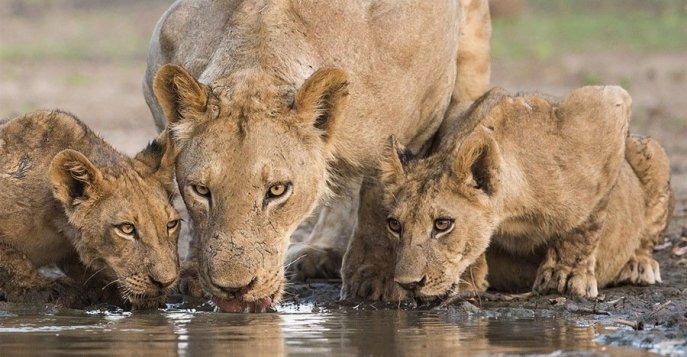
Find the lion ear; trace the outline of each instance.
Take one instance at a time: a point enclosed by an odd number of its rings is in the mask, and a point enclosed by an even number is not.
[[[297,92],[295,98],[295,107],[301,119],[306,123],[313,126],[322,131],[321,136],[325,143],[328,143],[334,132],[342,114],[347,106],[349,100],[348,81],[348,76],[343,70],[336,68],[323,68],[318,70],[309,77]]]
[[[208,92],[208,87],[200,83],[190,74],[180,66],[172,64],[166,64],[157,71],[153,83],[153,92],[159,103],[171,129],[175,138],[185,138],[189,137],[194,128],[204,119],[207,110]]]
[[[387,186],[398,183],[401,177],[405,175],[404,165],[409,161],[412,155],[408,149],[398,142],[395,136],[391,135],[386,146],[385,147],[384,152],[380,161],[380,172],[381,174],[380,179],[383,185]]]
[[[490,133],[486,132],[487,129],[478,127],[459,144],[454,151],[453,174],[461,188],[479,192],[490,196],[494,195],[500,188],[499,182],[500,164],[498,146]]]
[[[49,175],[53,188],[53,194],[64,206],[69,212],[85,201],[97,199],[100,195],[103,180],[103,176],[100,170],[93,165],[89,159],[79,152],[69,149],[60,152],[54,157],[51,163],[49,171]]]
[[[166,128],[158,137],[149,143],[145,149],[144,149],[135,156],[135,159],[144,164],[169,191],[173,193],[174,172],[176,153],[174,142],[171,140],[169,131]]]

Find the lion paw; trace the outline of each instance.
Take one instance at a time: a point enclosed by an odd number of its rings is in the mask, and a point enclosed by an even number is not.
[[[179,281],[177,288],[179,292],[183,295],[189,296],[195,298],[200,298],[204,295],[202,286],[199,277],[197,264],[193,263],[187,263],[183,268],[180,274]]]
[[[77,309],[82,309],[90,305],[90,295],[84,290],[80,284],[78,284],[71,279],[66,277],[61,277],[51,283],[50,288],[50,297],[51,301],[64,306]]]
[[[631,258],[621,271],[616,281],[617,284],[627,284],[640,285],[644,286],[662,282],[659,263],[650,256],[636,256]]]
[[[342,253],[336,249],[331,247],[320,247],[311,245],[297,244],[289,249],[286,268],[286,275],[290,280],[299,281],[303,281],[313,278],[340,278],[340,272],[342,261]]]
[[[366,264],[357,268],[350,278],[344,280],[342,288],[341,299],[362,299],[372,301],[398,301],[405,298],[406,292],[397,285],[394,281],[393,276],[384,273],[385,269],[375,265],[370,264]]]
[[[536,277],[533,289],[536,292],[543,294],[553,291],[558,293],[591,298],[598,296],[597,282],[594,274],[585,271],[575,270],[569,267],[560,265],[554,266],[544,266],[540,267]]]
[[[58,294],[52,288],[48,287],[40,286],[42,287],[30,287],[24,288],[8,289],[5,292],[5,297],[6,301],[11,302],[25,302],[42,303],[51,302],[56,299]]]
[[[20,287],[14,287],[5,292],[6,297],[8,301],[13,302],[48,303],[54,303],[73,308],[84,308],[87,304],[86,297],[82,289],[70,279],[62,276],[54,281],[37,281],[32,284],[26,284]]]
[[[488,270],[486,255],[482,254],[478,259],[463,272],[459,286],[460,291],[475,292],[484,292],[488,289],[489,285],[487,278]]]

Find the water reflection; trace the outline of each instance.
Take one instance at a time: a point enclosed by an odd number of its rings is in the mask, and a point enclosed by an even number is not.
[[[103,313],[87,314],[81,311],[44,311],[41,306],[0,305],[0,353],[4,356],[29,352],[33,354],[82,354],[168,356],[219,356],[229,355],[274,356],[311,354],[401,356],[420,355],[458,355],[526,353],[551,353],[555,351],[585,351],[626,356],[638,356],[649,355],[644,351],[602,347],[593,342],[594,328],[577,325],[563,319],[547,318],[503,319],[477,318],[467,319],[462,316],[444,312],[400,311],[349,311],[321,313],[288,312],[276,314],[227,314],[178,310],[144,313]]]

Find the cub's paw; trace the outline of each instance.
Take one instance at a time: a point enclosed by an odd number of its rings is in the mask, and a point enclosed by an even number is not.
[[[342,287],[341,299],[362,299],[372,301],[398,301],[405,298],[406,292],[402,289],[394,282],[393,275],[384,273],[386,269],[372,264],[365,264],[355,268],[354,272],[344,280]]]
[[[91,298],[89,300],[90,294],[81,285],[66,277],[61,277],[50,283],[50,301],[70,308],[78,309],[82,309],[90,305]]]
[[[488,272],[488,267],[485,253],[482,254],[475,263],[469,266],[461,276],[459,287],[460,291],[473,292],[475,293],[480,292],[484,292],[488,289],[489,285],[487,278]]]
[[[488,280],[483,278],[481,279],[475,279],[473,280],[469,278],[465,280],[461,280],[459,287],[460,292],[475,292],[473,293],[485,292],[489,287]]]
[[[200,298],[204,295],[201,283],[199,278],[198,269],[197,263],[193,262],[194,263],[185,263],[181,271],[177,288],[179,292],[183,295],[189,296],[195,298]]]
[[[29,287],[15,287],[5,290],[5,298],[7,302],[30,303],[43,303],[52,302],[56,300],[58,296],[58,292],[54,291],[50,286],[33,286]]]
[[[644,286],[662,282],[659,263],[650,256],[633,256],[623,268],[619,274],[618,278],[616,280],[616,284],[627,284],[640,285]]]
[[[593,273],[589,272],[585,269],[573,269],[567,266],[559,264],[552,266],[544,264],[539,268],[532,291],[542,294],[550,292],[590,298],[594,298],[598,295],[597,282]]]
[[[54,303],[73,308],[81,308],[87,306],[85,299],[85,294],[74,281],[64,276],[53,281],[43,281],[45,280],[35,281],[33,284],[27,283],[21,286],[15,286],[6,290],[6,295],[7,301],[14,302],[43,303]]]
[[[287,254],[286,265],[286,277],[291,280],[296,281],[302,281],[315,278],[333,279],[340,278],[341,274],[340,272],[343,255],[340,251],[332,247],[325,247],[299,243],[291,246]]]

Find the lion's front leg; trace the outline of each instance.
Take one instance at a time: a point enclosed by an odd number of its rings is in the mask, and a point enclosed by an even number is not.
[[[69,290],[74,285],[69,278],[60,278],[55,281],[51,281],[41,275],[28,257],[15,249],[6,245],[0,244],[0,288],[4,293],[7,301],[14,302],[55,302]]]
[[[341,275],[343,280],[341,295],[341,299],[361,299],[375,301],[397,301],[405,298],[405,292],[394,282],[395,260],[394,248],[389,241],[385,243],[385,237],[373,232],[356,231],[350,242],[349,248],[344,257]]]
[[[533,288],[534,292],[545,293],[552,291],[564,294],[586,297],[596,297],[598,293],[597,282],[595,274],[596,259],[603,219],[601,219],[599,210],[585,224],[553,240],[548,248],[543,261],[538,269]]]
[[[182,263],[179,281],[177,289],[181,294],[195,298],[200,298],[204,296],[203,288],[200,281],[198,263],[196,257],[191,260],[187,260]]]
[[[313,278],[340,278],[342,259],[356,223],[356,217],[359,201],[360,181],[354,181],[344,193],[329,204],[321,207],[318,218],[309,236],[302,241],[293,243],[288,250],[286,260],[286,274],[291,280],[302,281]]]
[[[485,252],[471,265],[465,270],[461,276],[461,282],[458,289],[462,292],[485,292],[489,286],[487,279],[488,270],[488,266]]]
[[[343,282],[341,295],[342,299],[359,299],[374,300],[397,301],[405,297],[405,291],[394,282],[395,264],[395,247],[391,240],[386,236],[386,213],[381,205],[382,192],[378,184],[371,179],[366,179],[363,183],[361,191],[360,205],[358,213],[358,223],[343,260],[342,273]]]
[[[670,186],[670,161],[663,148],[654,139],[631,136],[626,141],[626,158],[640,182],[645,196],[645,225],[642,232],[640,245],[623,268],[616,279],[615,284],[651,285],[662,282],[659,265],[652,255],[655,244],[659,242],[668,225],[673,209],[673,196]]]
[[[182,235],[183,239],[188,239],[188,244],[185,256],[180,252],[182,259],[179,280],[176,288],[178,292],[185,296],[189,296],[193,298],[200,298],[204,296],[204,292],[200,281],[199,270],[199,239],[196,235],[192,225],[188,225],[189,231]],[[185,215],[187,215],[186,206],[177,206],[176,208]]]

